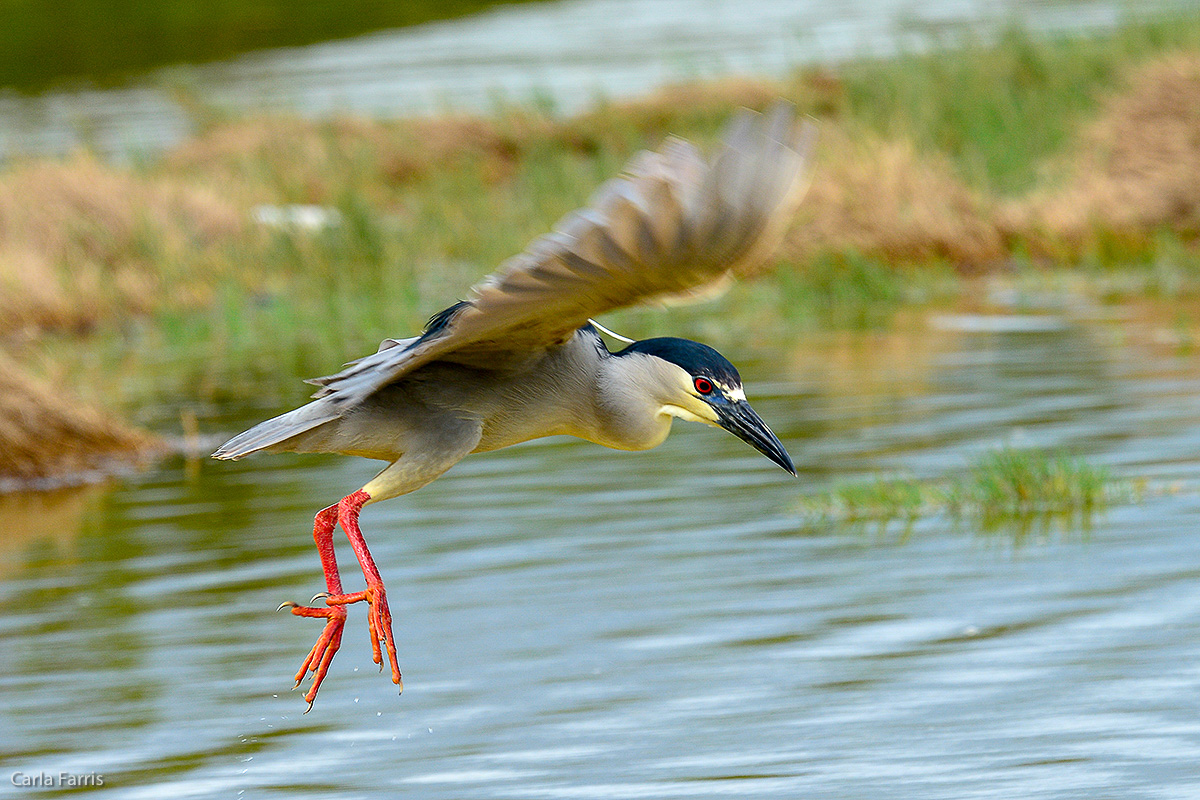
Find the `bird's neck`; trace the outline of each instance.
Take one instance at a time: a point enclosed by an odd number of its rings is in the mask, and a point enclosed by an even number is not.
[[[597,377],[596,405],[601,439],[597,437],[596,442],[613,448],[629,450],[643,450],[655,447],[667,437],[671,426],[671,416],[662,411],[667,400],[661,396],[664,382],[660,360],[640,354],[622,356],[606,355],[599,359]]]

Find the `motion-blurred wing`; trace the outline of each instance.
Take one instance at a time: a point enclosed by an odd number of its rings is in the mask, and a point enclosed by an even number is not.
[[[728,126],[718,155],[708,164],[693,145],[674,137],[657,152],[642,152],[627,165],[625,174],[603,185],[588,206],[565,217],[552,232],[540,238],[471,290],[473,296],[436,316],[421,337],[403,346],[389,346],[356,362],[338,374],[311,381],[322,387],[313,397],[329,397],[342,409],[355,404],[380,388],[433,359],[486,367],[515,363],[567,339],[591,317],[635,303],[700,292],[731,275],[747,273],[767,258],[778,244],[806,187],[806,159],[815,133],[811,124],[797,128],[791,107],[780,102],[766,116],[743,110]]]

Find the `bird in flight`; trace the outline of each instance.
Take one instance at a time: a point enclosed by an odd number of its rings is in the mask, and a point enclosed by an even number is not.
[[[808,154],[815,134],[811,125],[797,125],[791,107],[780,102],[763,116],[743,109],[729,124],[711,161],[689,142],[670,137],[657,151],[638,154],[619,176],[602,185],[587,207],[572,213],[472,289],[468,297],[435,315],[416,338],[384,340],[377,352],[347,364],[341,372],[309,381],[319,387],[309,404],[261,423],[227,441],[212,457],[235,460],[257,451],[346,454],[382,460],[388,465],[367,484],[316,514],[313,534],[327,585],[307,606],[284,602],[293,615],[326,619],[323,630],[295,676],[297,687],[310,672],[314,677],[305,698],[310,709],[342,640],[348,605],[365,600],[374,661],[402,686],[385,586],[358,524],[364,505],[410,493],[433,481],[464,457],[545,436],[569,435],[619,450],[646,450],[664,441],[674,418],[725,428],[794,476],[795,470],[786,449],[748,404],[737,369],[714,349],[698,342],[668,337],[626,342],[625,348],[610,352],[591,317],[635,303],[704,294],[763,263],[778,245],[806,187]],[[333,533],[340,523],[365,574],[365,591],[345,592],[336,562]]]

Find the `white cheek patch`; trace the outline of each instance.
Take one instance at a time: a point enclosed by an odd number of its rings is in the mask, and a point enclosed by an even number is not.
[[[743,389],[741,386],[730,388],[720,384],[720,388],[728,400],[739,402],[746,402],[746,396]]]

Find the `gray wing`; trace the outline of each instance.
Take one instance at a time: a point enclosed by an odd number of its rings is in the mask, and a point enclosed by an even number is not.
[[[727,128],[720,151],[707,163],[694,146],[672,137],[656,152],[642,152],[627,165],[625,173],[602,186],[588,206],[565,217],[552,232],[540,238],[472,289],[472,296],[434,317],[423,336],[403,346],[387,346],[336,374],[310,381],[321,387],[314,395],[341,409],[355,405],[381,387],[434,360],[484,366],[509,363],[532,356],[568,338],[591,317],[639,302],[698,292],[734,274],[745,274],[761,264],[777,247],[807,185],[806,162],[815,131],[811,124],[797,127],[791,107],[781,102],[764,116],[743,109]]]

